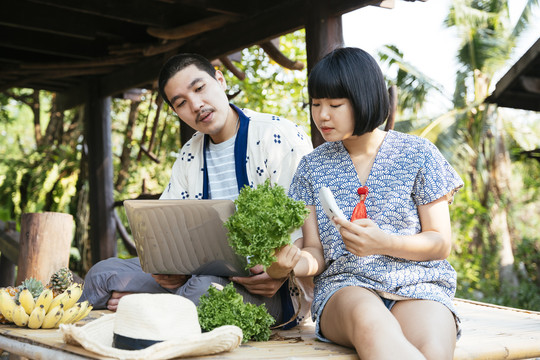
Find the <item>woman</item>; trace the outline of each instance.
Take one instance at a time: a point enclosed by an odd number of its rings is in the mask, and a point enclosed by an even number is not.
[[[380,68],[370,55],[358,48],[341,48],[327,55],[313,68],[308,83],[313,120],[326,141],[300,162],[289,191],[291,197],[305,202],[311,213],[303,226],[304,247],[301,251],[292,244],[277,252],[278,261],[268,269],[269,275],[276,278],[286,276],[292,269],[297,277],[316,275],[312,312],[318,338],[354,348],[362,359],[452,359],[458,332],[458,320],[453,303],[456,283],[456,272],[446,260],[451,250],[451,232],[448,205],[463,182],[434,145],[425,139],[393,131],[386,132],[379,129],[388,116],[389,102],[385,83]],[[368,217],[350,221],[326,217],[318,197],[321,187],[329,187],[348,220],[360,199],[358,189],[364,186],[369,189],[365,202]]]

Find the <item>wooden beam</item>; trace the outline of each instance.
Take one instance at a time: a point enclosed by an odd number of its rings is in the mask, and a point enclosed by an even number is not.
[[[240,15],[247,14],[254,11],[258,3],[257,1],[249,0],[228,0],[225,2],[222,0],[174,0],[176,3],[191,7],[196,8],[207,11],[229,15]]]
[[[308,72],[309,73],[315,64],[325,55],[335,49],[343,45],[343,36],[341,15],[328,17],[329,5],[325,0],[320,0],[313,3],[308,12],[308,17],[306,27],[306,45]],[[312,131],[311,134],[313,146],[315,147],[325,142],[325,140],[317,129],[310,114],[311,121],[310,122]]]
[[[303,0],[290,0],[286,5],[277,5],[266,12],[245,19],[241,22],[233,23],[224,26],[223,28],[207,32],[204,36],[194,38],[173,52],[150,58],[134,65],[127,66],[123,69],[110,75],[99,78],[104,92],[102,96],[108,96],[122,92],[130,88],[143,86],[154,82],[164,61],[170,56],[180,52],[191,52],[203,55],[210,59],[215,59],[263,42],[272,40],[277,36],[283,35],[302,28],[306,23],[306,9],[311,11],[311,3],[308,7]],[[67,109],[80,104],[84,102],[86,93],[84,89],[86,85],[82,84],[77,88],[71,89],[58,97],[62,102],[63,109]],[[363,1],[353,0],[333,1],[329,11],[335,13],[350,11],[377,2],[370,0]],[[248,31],[244,29],[257,29],[254,31]]]
[[[525,76],[520,76],[519,80],[521,87],[527,91],[528,92],[536,94],[540,94],[540,77],[527,76],[523,75]]]
[[[219,58],[219,61],[234,75],[240,80],[242,81],[244,80],[246,76],[245,72],[244,72],[235,66],[228,56],[224,56]]]
[[[87,96],[88,100],[86,105],[84,122],[85,132],[85,142],[88,148],[89,199],[90,211],[90,236],[92,263],[94,264],[101,260],[116,256],[117,252],[116,241],[116,223],[114,218],[113,175],[111,135],[111,119],[110,114],[111,98],[100,96],[99,82],[90,83]]]
[[[118,41],[128,41],[133,38],[133,35],[139,35],[140,31],[136,25],[90,14],[81,13],[68,9],[32,2],[29,0],[18,0],[16,1],[4,1],[0,13],[0,24],[15,28],[31,30],[69,37],[77,38],[87,40],[94,40],[98,37],[110,39],[118,39]],[[54,19],[61,19],[61,21],[54,21]]]
[[[128,23],[132,23],[158,27],[160,26],[169,27],[179,23],[185,23],[189,21],[182,9],[182,4],[165,4],[160,2],[143,0],[117,1],[101,0],[83,1],[61,0],[30,0],[33,2],[47,5],[78,12],[90,14],[112,19],[124,21]]]
[[[291,60],[285,56],[273,42],[267,41],[268,42],[261,43],[260,46],[267,54],[270,58],[283,67],[293,70],[301,70],[304,68],[304,64],[300,61]]]
[[[4,35],[0,37],[0,46],[33,52],[35,54],[48,54],[64,56],[69,58],[78,59],[91,59],[97,56],[103,56],[107,54],[107,49],[93,42],[85,40],[45,33],[24,29],[20,29],[14,30],[12,27],[0,26],[0,33]]]
[[[186,24],[176,27],[167,29],[160,27],[151,27],[147,29],[148,34],[160,39],[171,40],[177,40],[184,39],[212,30],[219,28],[228,23],[239,20],[237,17],[226,15],[217,15]]]
[[[526,73],[528,70],[538,66],[537,59],[540,59],[540,37],[496,84],[496,87],[492,94],[486,99],[486,102],[495,103],[499,104],[499,101],[504,100],[505,94],[511,92],[513,87],[519,81],[519,77]]]

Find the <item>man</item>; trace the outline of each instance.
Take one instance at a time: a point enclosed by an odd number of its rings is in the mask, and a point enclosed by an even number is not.
[[[173,167],[170,181],[160,199],[236,199],[241,188],[245,185],[255,187],[269,178],[272,183],[288,189],[300,158],[312,150],[310,139],[300,127],[287,120],[271,115],[238,108],[230,104],[226,95],[226,82],[222,73],[214,68],[208,60],[196,54],[181,54],[173,57],[163,66],[159,78],[159,90],[161,95],[181,120],[197,131],[191,139],[182,147],[179,157]],[[299,291],[295,284],[289,284],[287,279],[272,280],[259,265],[251,269],[253,275],[248,277],[234,277],[230,279],[213,276],[153,275],[142,272],[138,258],[126,260],[111,258],[96,264],[87,274],[82,298],[90,301],[97,308],[106,308],[115,311],[120,297],[133,292],[146,292],[151,293],[170,292],[187,297],[196,304],[212,283],[224,285],[232,280],[245,301],[258,305],[264,303],[277,324],[287,322],[297,315],[293,325],[302,320],[309,310],[310,290]],[[301,246],[301,238],[296,244]]]

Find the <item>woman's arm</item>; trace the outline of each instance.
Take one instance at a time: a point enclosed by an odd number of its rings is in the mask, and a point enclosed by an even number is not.
[[[287,245],[276,251],[277,261],[272,264],[266,271],[271,277],[276,279],[286,277],[293,269],[296,277],[305,277],[318,275],[325,269],[325,265],[323,251],[319,236],[318,226],[315,206],[307,206],[310,212],[302,228],[303,232],[303,247],[300,249],[294,245]]]
[[[341,225],[340,233],[348,251],[359,256],[364,256],[376,254],[382,254],[417,261],[442,260],[449,256],[451,249],[451,228],[447,197],[445,196],[437,200],[425,205],[418,206],[418,212],[422,230],[418,235],[403,235],[389,234],[381,230],[371,219],[359,219],[352,223],[345,220],[335,219],[335,222]]]

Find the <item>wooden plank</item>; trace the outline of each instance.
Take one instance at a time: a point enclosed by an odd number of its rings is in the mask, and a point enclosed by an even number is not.
[[[80,12],[122,21],[129,23],[141,24],[151,26],[161,26],[168,27],[178,23],[184,23],[188,22],[186,12],[182,11],[182,4],[168,4],[157,1],[136,0],[124,1],[119,1],[97,0],[83,2],[79,1],[75,2],[71,0],[32,0],[34,2],[69,10],[76,12]],[[200,13],[203,14],[203,9]]]
[[[473,359],[520,359],[540,357],[540,312],[529,311],[464,300],[455,301],[458,312],[462,318],[463,337],[458,341],[454,359],[464,360]]]
[[[540,312],[527,311],[458,299],[455,303],[462,319],[462,338],[458,341],[454,356],[454,360],[483,359],[519,359],[540,357]],[[236,360],[253,359],[314,359],[349,360],[358,359],[353,349],[316,340],[313,323],[309,323],[286,331],[274,331],[272,339],[266,342],[248,342],[231,352],[194,358],[192,359]],[[11,325],[0,325],[0,349],[8,346],[14,354],[28,356],[32,350],[26,347],[18,346],[22,343],[40,347],[48,350],[57,351],[58,359],[67,354],[74,354],[90,359],[104,359],[99,356],[89,352],[80,347],[65,344],[58,330],[34,330],[18,328]],[[83,324],[96,319],[109,311],[92,311],[89,317],[80,323]]]
[[[0,25],[0,32],[6,36],[0,37],[0,45],[8,48],[12,48],[41,54],[54,55],[75,59],[91,59],[97,56],[103,56],[107,55],[107,48],[101,44],[81,39],[36,31],[25,29],[16,29],[6,26]]]

